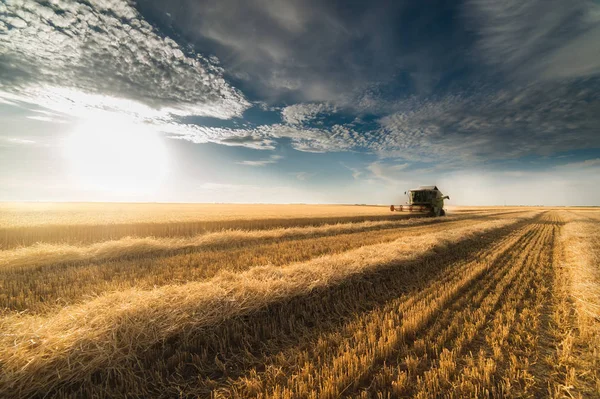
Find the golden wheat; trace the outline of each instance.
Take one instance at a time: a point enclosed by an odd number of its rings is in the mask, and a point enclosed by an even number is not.
[[[597,267],[600,254],[600,212],[590,209],[498,208],[457,208],[448,219],[393,219],[380,208],[290,206],[285,218],[275,216],[282,208],[251,214],[253,207],[172,205],[173,215],[158,216],[157,223],[147,223],[155,211],[170,207],[152,203],[127,216],[132,206],[79,203],[71,215],[67,205],[28,205],[24,207],[4,205],[12,214],[3,218],[5,229],[22,235],[3,239],[7,249],[0,252],[0,304],[6,308],[0,316],[0,397],[211,397],[218,398],[449,397],[599,397],[600,389],[598,374],[600,281]],[[53,211],[38,224],[34,212]],[[207,210],[228,212],[207,220]],[[91,210],[109,210],[108,216],[90,215]]]

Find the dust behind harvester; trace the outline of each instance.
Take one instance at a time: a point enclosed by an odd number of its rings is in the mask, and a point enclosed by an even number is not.
[[[412,189],[404,193],[408,195],[408,201],[406,205],[390,206],[390,211],[398,211],[417,212],[426,213],[432,216],[445,216],[444,203],[444,199],[449,199],[449,196],[444,196],[436,186],[421,186],[416,189]]]

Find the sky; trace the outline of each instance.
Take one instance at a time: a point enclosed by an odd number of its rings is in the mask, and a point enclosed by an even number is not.
[[[589,0],[430,0],[426,1],[280,0],[152,0],[38,1],[6,0],[0,3],[0,201],[113,201],[401,204],[407,189],[434,184],[450,197],[449,205],[600,205],[600,2]]]

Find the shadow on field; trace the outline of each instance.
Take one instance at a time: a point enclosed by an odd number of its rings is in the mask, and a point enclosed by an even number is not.
[[[314,290],[309,294],[286,299],[228,320],[221,324],[178,334],[159,344],[148,348],[141,353],[131,353],[127,360],[114,359],[121,364],[114,370],[126,368],[130,371],[126,376],[110,369],[97,370],[90,378],[82,375],[82,380],[58,387],[52,394],[65,394],[84,393],[89,394],[173,397],[183,397],[195,395],[206,396],[213,390],[228,387],[228,382],[247,375],[253,367],[259,374],[264,368],[264,359],[291,348],[302,350],[313,347],[319,334],[336,331],[345,323],[398,297],[426,287],[457,262],[476,257],[477,253],[526,224],[539,222],[540,214],[536,218],[522,221],[442,248],[437,248],[413,261],[384,263],[375,271],[354,276],[337,285]]]

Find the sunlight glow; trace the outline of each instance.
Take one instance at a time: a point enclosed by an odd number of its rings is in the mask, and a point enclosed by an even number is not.
[[[65,143],[65,155],[69,163],[71,175],[80,187],[89,190],[103,191],[120,195],[143,194],[152,193],[156,191],[167,171],[167,156],[165,147],[158,134],[146,125],[132,121],[115,114],[104,114],[100,117],[90,118],[78,126],[68,138]]]

